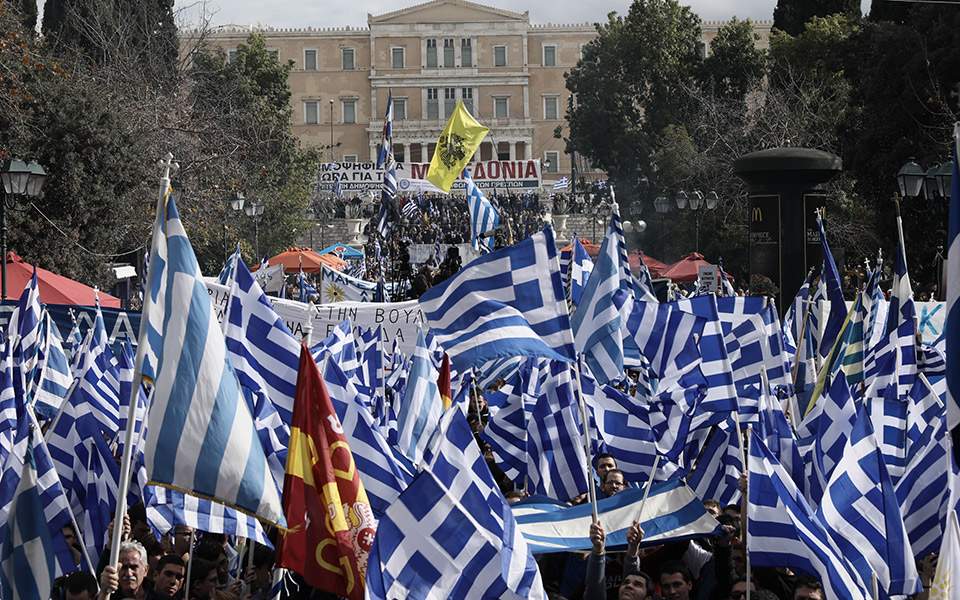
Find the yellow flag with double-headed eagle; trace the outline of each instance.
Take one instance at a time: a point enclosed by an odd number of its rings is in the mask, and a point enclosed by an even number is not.
[[[455,108],[438,139],[426,177],[429,182],[446,193],[449,192],[454,182],[468,164],[489,130],[474,119],[464,106],[462,101],[457,101]]]

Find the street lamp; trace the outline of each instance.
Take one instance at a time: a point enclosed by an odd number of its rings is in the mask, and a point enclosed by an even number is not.
[[[901,197],[918,197],[922,187],[927,173],[915,162],[911,159],[901,167],[896,176],[897,181]]]
[[[593,237],[592,242],[596,244],[596,229],[598,224],[604,223],[605,217],[609,211],[609,206],[606,201],[603,200],[595,206],[592,214],[593,228]]]
[[[682,190],[677,193],[676,200],[678,209],[683,210],[689,210],[694,213],[696,226],[695,243],[696,251],[699,252],[699,242],[700,228],[701,210],[711,210],[715,209],[719,201],[719,197],[715,191],[711,191],[704,195],[700,190],[695,190],[689,194]]]
[[[654,205],[655,211],[659,214],[665,214],[669,212],[670,208],[670,202],[668,198],[664,196],[658,196],[654,201]]]
[[[35,198],[40,195],[47,176],[45,171],[41,165],[35,161],[28,163],[15,157],[4,162],[0,175],[3,185],[4,197],[0,204],[0,252],[2,252],[2,264],[0,264],[0,298],[5,300],[7,296],[6,274],[7,252],[7,232],[5,216],[6,197],[16,198],[18,196],[29,198]]]
[[[223,241],[224,259],[226,259],[228,255],[227,234],[228,208],[237,213],[243,209],[245,199],[242,193],[238,191],[234,193],[224,201],[223,226]]]
[[[264,206],[262,202],[258,200],[254,200],[252,203],[248,204],[244,210],[247,216],[253,219],[255,228],[255,247],[256,257],[260,259],[259,238],[259,223],[264,211]]]

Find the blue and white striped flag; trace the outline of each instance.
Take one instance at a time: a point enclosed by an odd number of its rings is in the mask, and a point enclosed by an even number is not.
[[[528,438],[527,425],[533,408],[541,394],[542,380],[548,367],[547,361],[535,358],[525,358],[515,376],[496,390],[487,391],[484,395],[489,411],[489,418],[481,433],[482,438],[490,445],[492,454],[497,465],[516,486],[525,487],[527,480],[527,442]]]
[[[588,470],[587,459],[584,449],[583,425],[574,389],[574,376],[571,364],[559,361],[551,361],[540,391],[540,395],[531,411],[527,426],[527,476],[529,483],[528,490],[533,494],[544,495],[557,500],[567,501],[588,491],[587,474]]]
[[[319,295],[319,293],[316,288],[310,283],[302,270],[297,273],[297,284],[299,292],[298,301],[304,303],[309,303],[312,297]]]
[[[841,375],[836,375],[797,428],[797,437],[801,455],[805,455],[808,468],[807,484],[803,488],[807,498],[812,504],[819,503],[825,487],[836,465],[841,458],[850,431],[856,415],[856,408],[846,378]]]
[[[97,423],[100,431],[107,433],[111,438],[118,431],[120,422],[119,373],[116,360],[110,345],[99,305],[85,346],[80,365],[77,384],[73,393],[82,396],[85,402],[83,412],[93,418]]]
[[[894,277],[886,323],[886,336],[898,355],[898,361],[896,373],[898,384],[898,395],[902,396],[908,393],[916,378],[917,372],[917,343],[916,314],[911,281],[908,273],[906,253],[902,230],[901,218],[898,211],[897,217],[898,233],[898,243],[894,269]]]
[[[912,595],[921,592],[921,584],[893,484],[876,440],[870,418],[861,406],[843,454],[830,479],[816,514],[842,553],[850,562],[864,583],[876,575],[880,589],[890,596]]]
[[[147,472],[152,482],[173,487],[237,507],[270,522],[284,524],[280,495],[271,473],[250,412],[227,354],[226,344],[193,250],[182,224],[173,198],[168,194],[160,201],[152,245],[148,295],[145,301],[137,361],[144,374],[154,385],[154,395],[150,409],[144,451]]]
[[[381,188],[381,202],[378,221],[378,231],[382,237],[386,238],[399,220],[396,206],[397,186],[396,163],[393,152],[392,129],[393,114],[392,93],[389,93],[384,120],[384,126],[380,145],[378,149],[377,168],[384,170]]]
[[[203,532],[224,534],[229,536],[250,539],[269,547],[273,546],[259,521],[255,518],[221,504],[177,491],[155,486],[148,486],[145,503],[148,523],[156,537],[160,540],[180,524]]]
[[[31,429],[25,452],[22,469],[19,473],[19,482],[8,505],[8,519],[4,529],[8,536],[0,548],[0,563],[2,570],[0,581],[0,596],[13,600],[46,600],[50,597],[54,580],[57,576],[53,537],[48,523],[40,487],[40,474],[35,457],[32,439],[40,435]]]
[[[737,428],[732,422],[728,422],[725,431],[718,426],[714,426],[701,451],[692,470],[686,478],[687,483],[700,499],[705,501],[711,499],[718,501],[723,506],[738,502],[740,498],[739,480],[744,471],[743,456]]]
[[[598,501],[598,516],[606,534],[605,547],[609,550],[625,547],[628,528],[638,519],[644,532],[643,546],[663,544],[716,534],[720,529],[719,523],[705,511],[701,500],[680,479],[652,485],[641,515],[637,512],[646,490],[639,488],[630,488]],[[588,534],[592,520],[592,508],[588,503],[570,507],[542,502],[524,501],[511,507],[519,528],[534,553],[573,552],[591,549],[592,545]]]
[[[954,128],[953,160],[950,204],[948,222],[947,292],[946,297],[947,314],[945,323],[946,355],[948,362],[946,372],[947,390],[947,415],[948,427],[955,440],[960,439],[960,432],[957,428],[960,424],[960,168],[960,153],[957,148],[960,144],[960,123]],[[954,457],[960,455],[960,444],[954,444]]]
[[[476,259],[451,278],[433,287],[421,296],[420,303],[432,332],[448,354],[452,365],[461,372],[489,361],[510,356],[541,356],[557,360],[573,361],[575,356],[566,303],[560,281],[559,267],[552,229],[548,228],[518,243]]]
[[[22,397],[14,390],[13,377],[12,344],[4,343],[0,340],[0,378],[0,467],[4,464],[14,445],[14,438],[17,431],[18,418],[17,405],[23,405]]]
[[[950,488],[947,469],[948,452],[945,419],[936,418],[913,445],[903,475],[895,484],[896,494],[914,556],[920,558],[937,551],[942,536],[950,495]]]
[[[795,297],[788,307],[783,319],[783,330],[788,345],[795,357],[801,333],[801,328],[805,329],[808,325],[808,314],[810,302],[810,289],[813,284],[814,270],[811,268]]]
[[[227,259],[224,264],[218,277],[218,282],[222,285],[229,286],[234,276],[237,263],[241,261],[241,252],[239,243],[238,242],[235,250]]]
[[[310,352],[315,362],[319,365],[323,359],[329,357],[336,361],[342,370],[354,380],[359,381],[358,370],[360,366],[360,362],[358,358],[352,324],[349,319],[345,319],[332,329],[329,335],[311,348]]]
[[[496,485],[463,415],[458,409],[445,412],[434,441],[430,462],[391,506],[381,520],[369,558],[366,583],[367,597],[373,599],[404,598],[409,597],[462,599],[485,598],[546,598],[537,564],[508,506]]]
[[[389,445],[369,412],[357,400],[357,393],[352,382],[334,360],[325,359],[322,366],[325,385],[346,437],[362,482],[375,515],[378,519],[411,482],[416,472],[413,463]]]
[[[617,205],[613,203],[608,229],[592,273],[583,292],[581,303],[571,320],[577,351],[581,354],[594,377],[601,384],[624,377],[624,349],[621,327],[622,322],[621,309],[630,292],[626,282],[621,279],[621,253],[625,253],[625,244]],[[622,310],[629,314],[629,306]]]
[[[411,358],[411,365],[407,379],[405,391],[397,411],[398,440],[397,444],[402,453],[416,464],[420,464],[430,438],[443,412],[443,403],[437,383],[438,372],[432,361],[422,328],[418,333],[417,343]]]
[[[569,177],[564,176],[554,182],[553,187],[553,191],[565,190],[569,188],[570,182]]]
[[[37,369],[38,374],[33,395],[33,407],[36,413],[49,420],[53,419],[67,395],[74,379],[71,372],[69,361],[63,347],[59,332],[48,311],[44,311],[44,321],[42,327],[42,338]]]
[[[827,299],[830,303],[830,307],[825,324],[822,329],[823,333],[819,345],[819,354],[821,358],[825,358],[829,355],[837,341],[847,315],[846,303],[843,296],[842,285],[837,267],[828,243],[824,227],[822,215],[818,212],[817,219],[820,240],[824,257],[823,268],[821,275],[821,281],[826,287]]]
[[[466,196],[471,222],[471,242],[474,249],[486,253],[493,251],[493,240],[489,237],[500,224],[500,213],[485,196],[473,180],[468,169],[464,169],[462,177],[466,185]]]
[[[763,440],[754,431],[749,444],[748,472],[747,547],[751,564],[755,567],[790,568],[821,580],[827,598],[842,598],[846,600],[867,600],[869,596],[863,583],[837,547],[791,479],[767,448]]]
[[[26,398],[31,394],[34,380],[34,372],[38,362],[41,339],[41,326],[43,310],[39,300],[39,291],[36,270],[34,267],[33,275],[26,285],[7,323],[6,335],[9,343],[13,343],[14,387]]]
[[[576,236],[574,236],[573,244],[572,257],[570,267],[570,295],[571,301],[574,307],[579,306],[590,275],[593,271],[594,265],[587,252]]]

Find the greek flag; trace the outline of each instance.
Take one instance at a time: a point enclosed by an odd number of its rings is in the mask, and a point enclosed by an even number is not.
[[[598,501],[598,517],[606,533],[606,546],[607,550],[625,547],[627,530],[638,518],[644,533],[642,546],[650,546],[717,534],[721,526],[706,512],[700,499],[680,479],[668,482],[653,484],[642,513],[637,514],[645,489],[629,488],[613,496]],[[587,550],[593,547],[588,535],[592,519],[592,508],[588,503],[570,507],[542,502],[525,501],[510,507],[519,528],[533,553],[568,552]]]
[[[841,458],[856,415],[856,408],[846,379],[842,374],[834,376],[831,383],[797,428],[797,438],[801,453],[806,456],[810,472],[805,490],[807,499],[813,504],[819,503],[826,485],[834,468]]]
[[[218,277],[218,282],[222,285],[229,286],[233,278],[237,263],[242,261],[240,255],[241,255],[239,242],[234,252],[227,259],[224,264]]]
[[[489,444],[496,463],[506,476],[518,486],[523,487],[527,482],[527,453],[528,441],[527,424],[534,406],[540,397],[543,375],[548,368],[545,360],[525,357],[515,376],[507,383],[484,394],[489,410],[489,416],[486,426],[481,433],[482,438]]]
[[[311,285],[302,271],[299,271],[297,277],[297,283],[299,292],[298,301],[304,303],[309,303],[312,296],[318,295],[317,289],[312,285]]]
[[[403,203],[401,209],[401,214],[409,220],[412,220],[421,214],[419,207],[414,199],[408,198]]]
[[[351,320],[347,319],[337,325],[326,338],[313,346],[310,350],[315,362],[319,365],[324,358],[329,357],[336,361],[342,370],[350,376],[358,381],[356,373],[360,366],[356,348]]]
[[[421,296],[420,303],[432,332],[449,355],[452,365],[461,372],[489,361],[510,356],[541,356],[557,360],[573,361],[575,357],[573,339],[559,273],[559,267],[552,229],[548,228],[519,243],[476,259],[451,278],[433,287]]]
[[[606,236],[601,246],[598,258],[581,298],[581,303],[571,320],[577,351],[582,354],[586,363],[594,377],[601,384],[624,377],[624,352],[621,328],[621,310],[615,302],[615,297],[621,296],[619,304],[623,305],[623,297],[629,297],[629,289],[622,285],[620,255],[625,248],[618,208],[614,202]]]
[[[527,476],[531,493],[565,501],[587,492],[587,461],[583,441],[583,425],[573,387],[573,374],[571,364],[559,361],[551,361],[538,399],[532,409],[527,426]]]
[[[112,436],[119,430],[119,372],[116,365],[116,359],[111,349],[99,305],[82,357],[77,385],[73,393],[83,398],[84,405],[83,412],[95,420],[100,430]]]
[[[890,596],[911,595],[921,592],[921,584],[893,485],[875,437],[869,416],[861,406],[841,459],[831,477],[816,515],[833,539],[843,556],[849,560],[863,582],[870,581],[875,573],[880,589]]]
[[[898,395],[902,396],[908,393],[916,378],[917,373],[916,314],[911,283],[908,271],[900,216],[898,211],[897,222],[899,231],[897,254],[895,261],[893,286],[891,292],[886,325],[886,334],[898,355],[897,373]]]
[[[172,196],[167,195],[160,203],[154,232],[148,281],[150,292],[145,299],[138,356],[138,366],[149,360],[142,373],[154,384],[154,394],[149,415],[144,451],[147,473],[152,481],[240,508],[271,522],[284,524],[279,492],[271,474],[247,404],[227,354],[226,344],[201,273]]]
[[[164,488],[148,485],[145,503],[148,523],[157,539],[161,539],[179,525],[189,526],[196,530],[249,539],[266,546],[273,547],[260,522],[255,518],[216,502]]]
[[[33,407],[36,413],[49,420],[54,418],[68,393],[73,381],[69,361],[63,347],[59,332],[48,312],[44,310],[44,316],[42,330],[42,341],[39,353],[39,360],[37,368],[38,375],[33,397]]]
[[[801,489],[805,486],[805,469],[806,465],[800,452],[798,443],[792,427],[780,405],[777,401],[764,391],[760,395],[758,433],[765,441],[769,450]]]
[[[411,597],[463,599],[484,598],[546,598],[537,565],[508,505],[493,480],[465,419],[459,410],[448,410],[437,429],[429,462],[381,518],[368,563],[366,588],[367,598],[380,599]]]
[[[744,469],[737,427],[729,421],[725,431],[718,426],[713,427],[710,434],[702,448],[693,468],[687,478],[687,483],[701,500],[714,499],[724,506],[738,502],[740,497],[739,482]]]
[[[404,455],[416,464],[421,464],[425,449],[443,411],[443,404],[437,383],[438,370],[434,367],[422,328],[418,333],[418,340],[411,359],[411,365],[403,398],[397,411],[398,441],[397,445]]]
[[[382,168],[392,153],[393,114],[392,91],[388,91],[387,107],[384,118],[384,124],[381,137],[381,141],[378,147],[377,165],[377,169]]]
[[[499,225],[500,221],[499,211],[495,208],[476,185],[472,178],[468,169],[464,169],[462,177],[466,185],[466,197],[471,220],[471,242],[474,249],[484,253],[491,252],[493,248],[493,240],[488,237],[494,232]]]
[[[819,521],[790,478],[767,448],[762,439],[754,432],[749,444],[748,475],[747,541],[751,563],[755,567],[790,568],[818,578],[822,584],[827,598],[843,598],[847,600],[865,600],[869,598],[862,582]]]
[[[912,549],[913,556],[920,558],[937,551],[943,531],[942,524],[946,515],[950,491],[946,463],[948,455],[945,420],[937,417],[912,446],[903,475],[895,484],[896,495]]]
[[[384,127],[378,153],[377,168],[384,170],[381,188],[381,202],[378,223],[378,231],[385,239],[392,230],[399,218],[396,207],[397,186],[396,165],[393,152],[392,131],[393,110],[392,93],[388,97],[387,107],[384,119]]]
[[[9,342],[4,344],[0,339],[0,351],[2,351],[2,358],[0,358],[0,467],[4,464],[14,444],[14,437],[17,431],[18,417],[18,404],[22,404],[22,397],[15,392],[13,380],[14,376],[12,357],[12,346]]]
[[[801,334],[801,329],[808,327],[807,318],[810,299],[810,290],[814,277],[814,270],[810,269],[804,281],[793,300],[788,307],[783,320],[783,330],[788,346],[792,348],[792,352],[795,356]]]
[[[384,438],[370,413],[356,401],[357,393],[352,382],[340,368],[336,361],[327,359],[323,365],[323,378],[329,395],[348,441],[355,463],[375,516],[380,518],[411,482],[416,471],[412,462],[391,447]]]
[[[579,306],[590,275],[593,271],[594,265],[588,254],[578,238],[574,237],[572,257],[570,268],[570,297],[574,307]]]
[[[947,293],[946,297],[947,315],[945,325],[946,349],[945,354],[949,362],[946,369],[947,393],[947,420],[950,431],[955,432],[960,422],[960,175],[958,169],[958,145],[960,145],[960,123],[954,128],[953,167],[952,171],[948,234],[948,254]],[[955,457],[960,453],[959,444],[954,447]]]
[[[8,519],[4,528],[7,541],[0,548],[0,564],[2,568],[2,578],[0,582],[0,595],[11,600],[45,600],[50,597],[54,580],[57,574],[53,537],[45,512],[46,506],[42,496],[40,482],[41,476],[34,453],[33,438],[40,436],[31,429],[24,456],[22,469],[19,473],[19,482],[8,505]]]
[[[831,353],[834,345],[837,341],[847,315],[846,304],[844,300],[840,278],[837,267],[829,246],[824,228],[822,215],[818,212],[817,219],[820,240],[824,256],[823,269],[821,276],[821,283],[825,282],[827,297],[830,303],[830,310],[822,330],[823,331],[819,346],[819,354],[821,358],[825,358]]]
[[[25,398],[31,394],[34,377],[34,371],[37,366],[41,337],[42,308],[40,304],[36,268],[34,268],[33,275],[26,285],[8,321],[6,333],[8,342],[13,344],[14,386]]]

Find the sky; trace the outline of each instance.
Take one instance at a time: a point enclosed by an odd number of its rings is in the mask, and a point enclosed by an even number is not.
[[[195,23],[200,12],[199,8],[205,4],[208,12],[213,13],[212,25],[257,25],[281,27],[295,27],[366,26],[367,13],[377,15],[420,3],[425,0],[269,0],[176,0],[175,5],[184,24]],[[518,11],[528,10],[532,23],[571,23],[603,21],[611,10],[625,15],[631,0],[480,0],[481,4]],[[756,20],[771,19],[777,0],[686,0],[687,4],[704,20],[722,20],[734,16]],[[869,8],[870,0],[862,0],[864,11]]]

